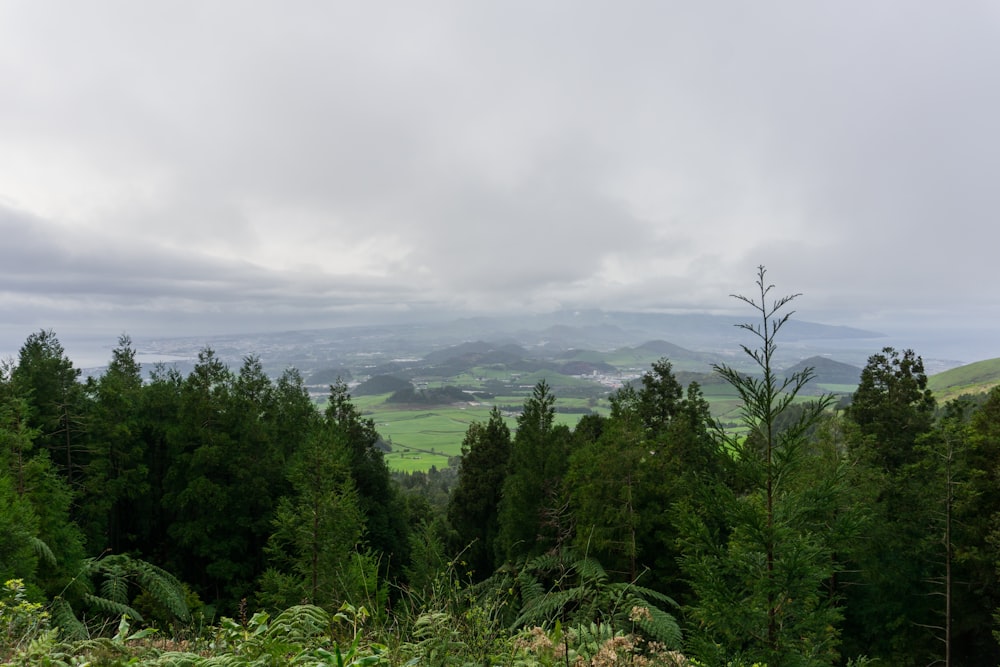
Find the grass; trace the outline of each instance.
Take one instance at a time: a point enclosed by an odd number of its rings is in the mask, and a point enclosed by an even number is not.
[[[1000,359],[990,359],[969,364],[931,376],[928,380],[928,386],[933,392],[938,403],[942,404],[963,394],[974,394],[988,391],[1000,383]]]
[[[411,406],[386,404],[387,394],[352,399],[365,416],[373,420],[379,433],[393,448],[384,458],[391,470],[409,472],[429,470],[432,465],[438,468],[448,467],[449,458],[461,455],[461,445],[469,426],[474,421],[486,423],[493,405],[521,406],[526,396],[498,396],[487,403],[445,406]],[[574,427],[583,415],[556,413],[555,423]],[[557,399],[556,407],[589,407],[588,399]],[[505,419],[512,432],[516,429],[516,417],[510,416]],[[606,404],[595,409],[607,413]]]
[[[518,379],[516,387],[508,386],[504,394],[495,396],[478,403],[472,402],[462,405],[417,406],[385,403],[390,394],[355,397],[353,401],[366,417],[373,420],[379,433],[393,448],[385,457],[391,471],[428,471],[433,465],[440,469],[449,466],[449,458],[460,456],[462,442],[471,423],[475,421],[486,423],[493,405],[515,408],[523,405],[540,376],[525,374]],[[725,421],[737,420],[739,415],[740,401],[734,388],[725,383],[707,382],[700,387],[714,417]],[[553,384],[557,410],[589,408],[600,414],[608,414],[610,408],[606,399],[599,400],[560,396],[559,389],[580,385],[594,386],[591,381],[573,377],[563,385],[564,377],[548,378]],[[481,387],[481,379],[500,373],[503,381],[510,381],[510,371],[492,372],[487,367],[449,380],[446,384]],[[583,414],[557,412],[555,422],[574,428]],[[516,430],[516,417],[510,414],[506,421],[512,433]],[[845,390],[835,384],[822,387],[828,391]]]
[[[379,433],[393,448],[384,458],[391,470],[409,472],[429,470],[433,465],[440,469],[448,466],[450,457],[460,456],[462,442],[469,426],[473,421],[486,422],[493,405],[508,406],[521,406],[530,394],[530,389],[524,392],[496,396],[486,402],[461,406],[410,406],[385,403],[389,395],[365,396],[352,399],[365,416],[373,420]],[[714,416],[725,421],[737,418],[740,404],[736,391],[727,384],[712,383],[701,386]],[[584,398],[560,398],[556,389],[556,408],[590,408],[601,414],[608,414],[609,408],[606,400],[594,401]],[[574,428],[583,414],[556,413],[555,422]],[[512,433],[516,430],[516,417],[512,415],[505,419]]]

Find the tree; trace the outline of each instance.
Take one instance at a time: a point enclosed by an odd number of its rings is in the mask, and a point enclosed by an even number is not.
[[[78,381],[80,370],[75,368],[52,330],[42,330],[29,336],[19,351],[18,363],[10,376],[16,393],[27,400],[31,406],[30,426],[38,430],[37,445],[51,452],[52,458],[71,487],[76,484],[78,473],[86,465],[86,451],[81,436],[85,431],[83,423],[82,387]]]
[[[498,509],[512,446],[510,432],[499,409],[494,406],[486,423],[474,422],[469,426],[462,444],[462,456],[458,471],[458,479],[448,503],[447,514],[453,528],[457,531],[461,548],[467,548],[463,556],[477,581],[492,575],[496,565],[494,548],[499,529]]]
[[[266,547],[271,567],[262,575],[260,597],[264,605],[275,608],[284,608],[304,601],[334,611],[347,599],[359,605],[356,577],[352,577],[352,557],[360,545],[364,530],[364,517],[359,504],[359,499],[346,459],[347,450],[340,444],[328,440],[329,432],[315,434],[298,449],[289,465],[287,473],[293,492],[281,500],[273,520],[273,532]]]
[[[150,490],[146,457],[146,447],[139,425],[143,384],[140,365],[135,358],[136,353],[129,336],[122,335],[112,353],[112,359],[105,373],[97,380],[89,379],[86,388],[90,398],[88,445],[90,457],[83,474],[79,516],[92,549],[99,553],[105,549],[118,553],[134,550],[139,544],[139,534],[144,512],[149,511]]]
[[[45,451],[37,449],[34,442],[38,432],[27,425],[30,409],[26,401],[8,394],[0,402],[0,536],[0,576],[24,578],[35,588],[52,595],[68,587],[84,555],[82,535],[70,518],[71,492],[66,482],[59,476]]]
[[[380,438],[371,419],[364,418],[352,402],[346,384],[337,381],[332,387],[322,426],[329,442],[335,442],[345,450],[345,460],[358,493],[358,503],[365,517],[365,536],[367,545],[386,559],[382,564],[386,574],[401,575],[408,560],[408,532],[405,520],[405,508],[398,490],[392,479],[382,451],[378,446]]]
[[[932,432],[935,399],[927,389],[922,359],[910,349],[901,354],[888,346],[871,357],[862,372],[860,383],[845,413],[848,451],[855,462],[851,470],[853,485],[864,492],[871,519],[864,538],[845,548],[846,570],[840,582],[845,601],[845,651],[861,652],[897,665],[919,665],[938,656],[938,642],[926,626],[936,625],[934,588],[929,583],[937,575],[926,536],[937,533],[932,515],[939,499],[932,494],[920,466],[928,452],[917,445]]]
[[[499,534],[496,542],[497,560],[513,562],[527,556],[537,555],[557,545],[565,538],[566,526],[561,525],[560,513],[562,502],[559,494],[561,481],[566,469],[571,435],[567,427],[554,425],[555,398],[546,382],[542,379],[534,387],[532,395],[525,401],[524,408],[517,420],[517,430],[513,440],[507,475],[504,482],[499,508]]]
[[[696,383],[692,383],[687,394],[673,376],[671,364],[662,358],[643,376],[640,390],[626,386],[611,396],[611,415],[606,420],[597,439],[585,442],[571,453],[565,484],[576,524],[576,548],[597,558],[613,573],[627,581],[633,581],[648,569],[650,584],[671,595],[678,594],[676,535],[668,508],[683,499],[691,500],[694,485],[701,476],[717,477],[719,465],[713,462],[719,455],[709,436],[710,415]]]
[[[835,545],[828,543],[829,523],[841,504],[842,481],[836,469],[817,481],[804,434],[820,420],[831,399],[825,398],[807,405],[795,422],[780,430],[776,423],[812,377],[811,368],[779,380],[773,366],[776,337],[792,313],[782,311],[798,294],[767,301],[774,286],[767,284],[765,268],[758,267],[756,297],[734,296],[757,313],[759,320],[738,326],[758,340],[759,347],[741,346],[760,374],[749,375],[723,364],[714,368],[741,396],[742,432],[718,431],[719,443],[733,454],[742,482],[734,486],[717,484],[708,499],[715,507],[701,508],[692,503],[681,504],[677,514],[682,541],[681,565],[696,596],[687,608],[691,619],[691,649],[708,664],[723,664],[734,657],[775,665],[828,665],[836,659],[839,613],[825,587],[837,568],[834,558]],[[722,516],[727,525],[720,527],[713,522],[714,516]]]
[[[246,528],[237,524],[230,515],[254,490],[232,485],[227,458],[233,449],[232,434],[228,432],[226,410],[231,401],[234,376],[209,347],[199,352],[196,366],[180,386],[175,426],[168,431],[168,467],[164,482],[163,504],[168,532],[174,547],[171,551],[172,569],[180,574],[182,580],[191,582],[206,599],[232,605],[246,595],[248,585],[256,576],[252,564],[258,554],[247,554]]]
[[[137,410],[139,438],[144,443],[144,462],[148,472],[147,476],[150,492],[135,517],[136,550],[149,560],[165,565],[170,565],[177,551],[176,545],[169,536],[168,525],[174,514],[173,506],[164,497],[177,492],[168,481],[168,472],[172,477],[178,473],[173,468],[174,462],[171,457],[178,451],[179,431],[184,428],[178,423],[181,407],[184,379],[175,368],[168,368],[162,364],[156,364],[151,371],[148,383],[144,384],[140,394],[140,404]]]
[[[900,354],[891,347],[884,347],[882,352],[871,356],[861,373],[859,385],[846,412],[848,418],[857,424],[871,449],[871,461],[890,472],[896,471],[902,466],[915,460],[913,449],[918,438],[930,430],[933,420],[935,401],[928,387],[922,359],[909,349]]]

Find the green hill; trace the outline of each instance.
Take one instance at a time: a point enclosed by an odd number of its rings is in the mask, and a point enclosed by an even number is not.
[[[858,367],[821,356],[813,356],[783,370],[782,374],[787,378],[796,372],[801,372],[806,368],[813,368],[813,379],[803,392],[807,395],[827,393],[844,394],[853,393],[859,382],[861,371]]]
[[[1000,358],[976,362],[955,368],[930,376],[928,380],[928,386],[933,392],[940,405],[963,394],[973,394],[985,392],[1000,384]]]

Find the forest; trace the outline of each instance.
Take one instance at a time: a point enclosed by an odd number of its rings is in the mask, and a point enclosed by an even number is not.
[[[83,380],[51,330],[35,332],[0,370],[0,664],[26,665],[663,665],[667,666],[1000,665],[1000,389],[937,404],[917,352],[885,348],[871,355],[849,402],[807,393],[811,368],[784,376],[771,363],[797,295],[778,296],[761,267],[750,295],[735,297],[749,314],[740,331],[754,374],[719,363],[714,371],[738,392],[742,405],[739,425],[716,423],[697,383],[680,384],[667,357],[611,396],[610,414],[585,414],[573,428],[555,422],[556,396],[544,380],[537,384],[510,430],[499,407],[468,428],[455,473],[390,474],[375,424],[355,406],[346,383],[335,381],[322,404],[312,401],[296,369],[272,379],[252,354],[233,370],[206,347],[189,375],[159,365],[145,380],[130,339],[122,335],[104,374]]]

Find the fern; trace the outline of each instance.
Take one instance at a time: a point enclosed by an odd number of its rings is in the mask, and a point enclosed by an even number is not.
[[[203,663],[205,658],[196,654],[187,652],[168,652],[147,660],[144,664],[148,667],[200,667]]]
[[[52,601],[49,607],[52,625],[58,629],[60,635],[66,639],[75,640],[86,639],[89,635],[87,628],[77,617],[69,603],[63,597],[56,597]]]
[[[93,607],[107,616],[112,617],[126,616],[140,622],[144,621],[142,616],[134,609],[128,605],[116,601],[112,599],[91,594],[84,594],[84,599]]]
[[[166,571],[148,562],[136,559],[129,559],[131,565],[139,586],[150,594],[180,620],[186,622],[191,619],[190,612],[187,606],[183,585],[178,579]]]
[[[197,667],[247,667],[256,663],[252,663],[243,657],[231,654],[225,654],[223,655],[210,657],[202,660],[201,662],[197,663]]]
[[[306,604],[290,607],[279,614],[271,623],[266,633],[267,638],[274,640],[279,638],[296,643],[305,643],[328,634],[331,623],[331,617],[329,613],[320,607]]]
[[[682,632],[675,618],[670,614],[654,606],[646,604],[642,599],[634,598],[635,607],[644,607],[648,610],[649,616],[639,615],[633,620],[645,637],[654,641],[658,641],[668,647],[676,648],[681,646],[682,640]]]
[[[57,559],[54,553],[48,545],[48,544],[36,536],[31,536],[29,539],[36,556],[48,565],[53,566],[57,565]]]
[[[608,574],[598,560],[588,557],[579,558],[572,550],[564,550],[557,553],[548,554],[528,561],[516,577],[522,600],[521,611],[512,624],[513,628],[535,625],[548,627],[558,620],[581,627],[607,627],[612,631],[625,629],[638,630],[646,637],[673,648],[680,647],[682,640],[681,630],[674,617],[665,608],[677,608],[677,603],[668,596],[633,582],[609,582]],[[644,610],[633,618],[633,609]],[[551,582],[547,590],[544,585],[545,580]]]
[[[101,585],[101,596],[107,600],[118,605],[127,606],[129,600],[128,593],[128,582],[124,572],[117,568],[111,569],[110,567],[105,574],[106,577]]]

